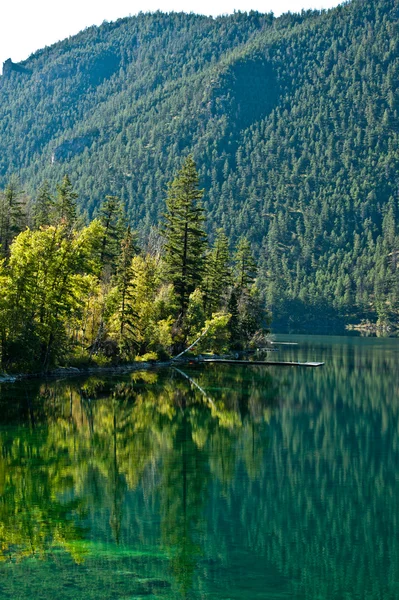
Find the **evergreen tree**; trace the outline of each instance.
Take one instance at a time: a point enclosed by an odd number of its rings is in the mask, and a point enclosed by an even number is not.
[[[128,226],[122,241],[120,255],[116,275],[116,286],[118,297],[118,333],[119,347],[122,354],[129,356],[137,345],[135,326],[137,315],[134,309],[134,274],[132,260],[137,251],[135,243],[135,239],[130,227]]]
[[[16,176],[12,176],[4,192],[0,194],[0,249],[1,255],[7,257],[9,253],[10,246],[13,239],[23,228],[26,222],[26,216],[24,211],[23,192],[20,185],[19,180]]]
[[[229,331],[230,335],[231,347],[234,349],[242,349],[241,339],[240,322],[240,317],[238,303],[238,296],[237,289],[234,287],[231,292],[228,304],[228,311],[231,316],[228,326]]]
[[[32,215],[32,219],[34,228],[37,229],[42,226],[48,226],[54,223],[54,208],[55,202],[50,192],[49,182],[46,180],[39,189],[36,200],[33,206]]]
[[[234,258],[234,268],[235,282],[238,290],[242,291],[246,288],[249,288],[256,278],[257,270],[257,266],[254,259],[249,241],[243,237],[238,242]]]
[[[162,244],[149,244],[146,252],[138,256],[134,236],[130,227],[126,229],[117,255],[115,247],[120,234],[120,201],[114,197],[107,198],[100,218],[81,228],[71,222],[74,218],[74,194],[67,177],[59,187],[53,212],[58,215],[54,225],[49,224],[53,204],[48,185],[44,184],[39,192],[34,214],[36,230],[27,228],[12,239],[8,258],[0,259],[0,361],[6,368],[33,369],[46,369],[73,356],[89,359],[101,353],[105,359],[130,359],[138,352],[165,355],[179,347],[183,350],[188,340],[194,341],[201,332],[207,332],[201,343],[204,348],[228,349],[230,339],[234,345],[245,346],[262,325],[263,313],[259,295],[252,281],[251,261],[248,257],[248,245],[241,244],[237,256],[246,258],[237,262],[246,266],[240,280],[246,285],[233,287],[227,313],[226,305],[232,284],[229,262],[228,240],[222,230],[218,231],[214,246],[208,257],[205,278],[202,271],[206,241],[202,226],[204,219],[197,173],[191,156],[171,185],[168,201],[169,212],[166,216],[166,258],[162,254]],[[10,201],[16,198],[15,187],[10,187],[3,196]],[[204,290],[208,293],[208,319],[205,313]],[[381,273],[386,274],[384,256],[380,255]],[[115,262],[115,275],[104,269],[104,265],[112,266]],[[230,337],[228,323],[231,316]]]
[[[103,266],[107,264],[111,266],[115,264],[116,258],[119,252],[124,230],[125,222],[125,217],[123,207],[120,199],[115,196],[107,196],[101,207],[100,212],[100,221],[104,228],[104,236],[102,241],[100,261]]]
[[[56,221],[60,223],[65,223],[70,230],[76,224],[77,215],[77,207],[76,202],[78,195],[74,190],[72,184],[68,175],[64,175],[61,184],[57,184],[57,195],[55,205]]]
[[[3,369],[4,365],[4,351],[6,343],[9,318],[9,304],[7,301],[8,292],[10,283],[10,280],[7,274],[4,266],[5,260],[0,258],[0,369]]]
[[[228,239],[223,230],[224,229],[218,229],[213,249],[208,254],[206,258],[205,271],[202,287],[204,294],[204,305],[206,316],[210,317],[212,313],[220,309],[223,299],[227,297],[228,290],[231,283],[231,275],[229,246]]]
[[[98,212],[98,203],[113,189],[123,200],[130,218],[146,238],[160,211],[163,190],[180,158],[181,149],[189,146],[202,157],[200,177],[207,189],[208,221],[224,227],[232,240],[246,235],[261,258],[259,278],[273,304],[275,322],[295,319],[302,327],[304,312],[316,319],[324,324],[328,305],[330,317],[348,317],[348,299],[352,317],[377,320],[375,288],[391,312],[395,299],[391,293],[397,279],[399,132],[398,123],[397,72],[399,35],[396,0],[375,0],[371,3],[358,0],[325,13],[312,12],[275,18],[270,15],[236,14],[213,20],[198,15],[150,14],[126,19],[121,27],[104,26],[80,34],[28,59],[23,67],[35,73],[35,77],[10,72],[0,79],[0,186],[4,187],[12,169],[20,174],[30,194],[47,177],[53,186],[62,176],[66,164],[77,185],[82,211],[89,216]],[[372,247],[382,235],[385,246],[379,250],[390,268],[388,286],[380,287],[381,270]],[[140,77],[135,77],[137,59],[131,39],[141,39],[142,68]],[[60,77],[47,77],[49,72],[58,73],[60,64],[75,64]],[[354,279],[350,294],[344,283],[347,275]],[[47,159],[49,147],[54,148],[52,165]],[[158,252],[156,232],[150,244]],[[354,235],[358,236],[358,247],[354,249]]]
[[[187,309],[189,296],[201,282],[203,273],[204,257],[206,246],[206,236],[203,225],[205,220],[203,208],[201,202],[203,191],[198,188],[199,179],[195,163],[191,154],[186,160],[175,178],[169,186],[166,203],[167,209],[165,216],[164,234],[166,239],[165,250],[165,262],[168,276],[175,287],[179,300],[181,317],[185,316]]]

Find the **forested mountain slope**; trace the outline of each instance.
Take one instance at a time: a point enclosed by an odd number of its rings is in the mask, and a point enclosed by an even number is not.
[[[19,174],[25,189],[32,195],[44,178],[55,184],[68,172],[79,193],[81,206],[91,217],[105,195],[110,193],[122,196],[134,226],[146,231],[164,210],[165,185],[190,151],[195,155],[204,188],[209,233],[222,225],[231,239],[244,234],[252,241],[261,265],[259,277],[276,321],[309,324],[314,320],[395,319],[399,310],[398,244],[399,156],[399,0],[354,1],[327,12],[307,12],[275,18],[269,15],[239,13],[215,19],[191,14],[144,14],[85,30],[76,36],[38,52],[19,65],[8,63],[0,80],[0,185],[4,186],[13,172]]]

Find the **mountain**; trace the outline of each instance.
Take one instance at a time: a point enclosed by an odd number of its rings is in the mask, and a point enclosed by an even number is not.
[[[353,1],[326,12],[310,11],[273,18],[273,14],[241,13],[215,18],[189,14],[143,14],[94,27],[36,53],[17,65],[7,60],[0,82],[0,188],[17,172],[27,192],[32,195],[45,178],[55,185],[68,172],[79,194],[82,210],[91,218],[106,194],[117,194],[124,199],[131,222],[145,234],[164,211],[165,186],[190,151],[195,155],[205,193],[209,235],[222,225],[232,240],[244,234],[251,240],[260,265],[259,279],[276,322],[294,328],[371,319],[386,323],[399,317],[398,225],[399,219],[399,0]]]

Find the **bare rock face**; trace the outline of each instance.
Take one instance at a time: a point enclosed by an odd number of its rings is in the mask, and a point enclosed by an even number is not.
[[[9,76],[13,72],[29,74],[31,72],[30,71],[21,65],[16,63],[12,63],[11,57],[4,62],[3,63],[3,76]]]
[[[12,66],[13,64],[11,60],[11,57],[4,62],[3,63],[3,76],[5,76],[9,74],[12,70]]]

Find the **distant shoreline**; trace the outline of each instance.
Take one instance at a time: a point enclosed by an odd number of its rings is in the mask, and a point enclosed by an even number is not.
[[[371,333],[381,333],[394,334],[398,332],[399,328],[397,324],[389,323],[381,325],[368,321],[363,321],[359,323],[347,325],[346,328],[349,331],[355,331]]]

